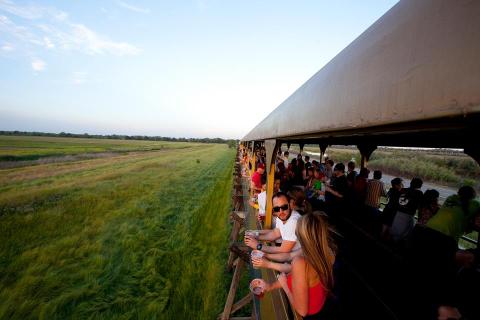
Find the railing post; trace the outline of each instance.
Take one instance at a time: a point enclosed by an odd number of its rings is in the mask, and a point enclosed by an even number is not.
[[[267,178],[266,201],[265,223],[264,228],[266,229],[270,229],[272,225],[272,201],[273,191],[275,176],[275,159],[278,148],[279,147],[276,140],[265,140],[265,145],[267,168]]]
[[[320,160],[319,158],[320,164],[323,163],[323,158],[325,154],[326,150],[328,146],[329,145],[325,143],[321,143],[320,145],[319,143],[320,153]]]

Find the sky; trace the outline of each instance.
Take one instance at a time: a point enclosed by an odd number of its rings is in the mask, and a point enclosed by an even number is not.
[[[394,5],[397,1],[386,0],[290,1],[275,0],[237,1],[220,0],[170,1],[100,1],[88,0],[66,1],[30,1],[0,0],[0,130],[169,136],[176,137],[242,138],[299,87]]]

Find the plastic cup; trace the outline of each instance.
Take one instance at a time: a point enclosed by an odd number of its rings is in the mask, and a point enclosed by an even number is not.
[[[264,253],[262,251],[258,250],[253,250],[251,253],[251,259],[257,258],[258,259],[262,258],[264,255]],[[259,268],[254,266],[254,269],[258,269]],[[253,265],[253,260],[252,263]]]
[[[263,298],[263,297],[265,293],[266,283],[263,279],[260,279],[256,278],[258,279],[253,279],[250,284],[250,290],[256,297],[260,299]]]

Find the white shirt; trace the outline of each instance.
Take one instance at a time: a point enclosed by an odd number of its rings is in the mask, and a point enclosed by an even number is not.
[[[266,191],[264,191],[260,193],[259,192],[258,197],[259,213],[260,216],[265,216],[266,208]]]
[[[294,241],[296,242],[293,248],[291,249],[294,250],[298,249],[301,247],[299,242],[298,241],[295,233],[297,221],[301,216],[297,211],[292,211],[292,212],[289,218],[285,223],[277,217],[276,217],[275,221],[275,225],[280,231],[280,235],[281,233],[282,240],[290,241]]]

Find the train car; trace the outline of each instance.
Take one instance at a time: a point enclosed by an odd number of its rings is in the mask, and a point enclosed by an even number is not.
[[[258,149],[264,149],[267,179],[267,205],[265,227],[269,229],[272,219],[271,212],[275,161],[278,149],[297,143],[302,151],[304,145],[317,145],[322,158],[329,145],[356,145],[361,154],[361,167],[366,167],[371,154],[380,146],[444,148],[461,149],[480,164],[480,146],[478,142],[480,121],[480,1],[464,0],[402,0],[391,9],[299,88],[241,140],[241,146],[253,160]],[[342,310],[337,317],[349,319],[434,319],[441,304],[455,304],[466,318],[480,317],[477,308],[472,301],[480,301],[478,283],[466,285],[458,278],[452,295],[455,302],[433,301],[431,287],[422,282],[422,275],[431,271],[416,269],[415,257],[385,244],[366,230],[347,214],[335,218],[333,222],[339,233],[338,279],[337,283],[338,307]],[[259,306],[258,319],[293,318],[294,314],[265,312],[272,309],[264,300]],[[255,159],[251,163],[255,171]],[[438,279],[438,285],[445,279]]]

